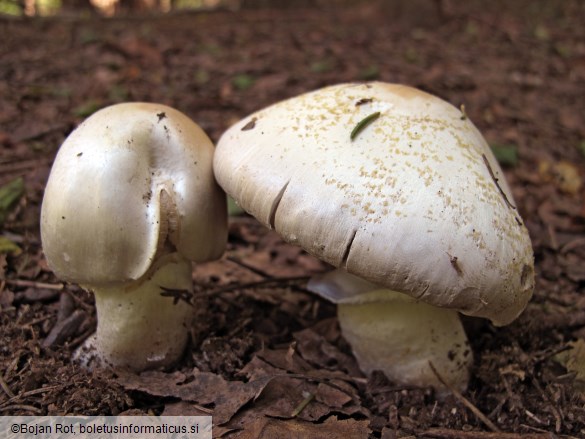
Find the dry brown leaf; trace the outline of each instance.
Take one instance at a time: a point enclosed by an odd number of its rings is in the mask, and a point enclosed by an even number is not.
[[[583,263],[583,258],[579,255],[572,253],[570,253],[559,258],[559,264],[562,268],[566,275],[569,279],[575,282],[581,282],[585,281],[585,266]]]
[[[270,376],[279,375],[285,372],[280,369],[273,366],[267,362],[255,355],[250,362],[243,367],[238,374],[239,376],[243,376],[247,378],[247,380],[252,381],[256,380],[264,376]]]
[[[201,407],[196,404],[185,401],[179,401],[166,404],[161,416],[210,416],[213,412],[212,410]]]
[[[248,216],[229,217],[229,231],[230,237],[236,238],[231,241],[242,241],[249,244],[256,244],[265,234],[269,233],[269,230],[260,224],[256,219]],[[241,119],[237,117],[234,121],[230,121],[229,126],[239,121]]]
[[[568,372],[575,374],[575,381],[574,383],[575,389],[579,391],[585,398],[585,340],[581,338],[569,343],[568,346],[572,349],[560,353],[556,356],[556,360],[566,368]]]
[[[196,402],[201,405],[214,405],[213,417],[216,424],[222,424],[228,421],[244,405],[253,399],[266,385],[273,377],[266,377],[245,383],[240,381],[226,381],[221,376],[211,373],[194,371],[190,374],[179,372],[167,373],[156,371],[147,371],[138,375],[127,372],[118,372],[117,382],[129,390],[138,390],[154,396],[165,397],[172,397],[187,401]]]
[[[229,284],[233,284],[235,280],[239,284],[244,284],[261,280],[261,276],[230,261],[224,257],[219,260],[199,264],[195,264],[193,274],[194,279],[196,283],[203,286],[208,292]]]
[[[579,234],[585,232],[585,227],[578,217],[580,207],[573,202],[562,198],[549,198],[543,202],[538,208],[537,213],[544,224],[553,228],[558,232],[563,232]]]
[[[284,371],[292,373],[303,374],[313,369],[309,364],[298,355],[290,355],[288,350],[281,349],[277,350],[272,350],[266,348],[257,353],[258,357],[267,362],[271,365]]]
[[[286,244],[274,231],[270,231],[259,240],[256,251],[246,258],[246,264],[271,276],[278,277],[303,276],[314,273],[321,272],[325,269],[324,263],[309,255],[299,247]]]
[[[295,416],[301,419],[316,421],[334,413],[342,413],[348,416],[357,414],[361,417],[369,417],[369,412],[361,407],[360,397],[355,387],[347,383],[351,378],[338,371],[331,371],[316,369],[311,369],[301,373],[294,372],[298,369],[298,356],[291,350],[270,350],[264,349],[260,355],[256,356],[239,372],[251,380],[257,380],[261,377],[266,375],[274,377],[261,391],[250,408],[249,413],[241,414],[235,422],[230,422],[230,426],[234,427],[243,420],[265,415],[274,417],[287,418],[300,409]],[[303,402],[308,398],[308,404],[302,408]],[[287,359],[291,359],[292,365]]]
[[[347,404],[353,400],[351,396],[344,392],[336,388],[324,383],[320,383],[318,386],[317,391],[315,395],[315,400],[321,402],[326,405],[333,408],[340,408]]]
[[[559,189],[561,191],[567,194],[574,195],[579,194],[583,184],[579,171],[575,165],[566,161],[560,161],[555,163],[545,160],[541,160],[538,165],[538,172],[544,182],[553,182]]]
[[[336,346],[329,342],[319,333],[315,332],[312,328],[309,328],[294,334],[295,340],[297,341],[298,351],[304,359],[322,369],[336,370],[343,369],[347,371],[352,376],[360,376],[361,373],[355,359],[351,356],[340,351]]]
[[[134,58],[138,58],[151,65],[161,65],[163,60],[160,50],[152,44],[141,38],[133,34],[129,34],[114,42],[112,46],[123,52],[126,55]]]
[[[260,412],[264,415],[269,417],[287,419],[295,417],[307,421],[316,421],[328,415],[331,411],[329,407],[317,401],[314,396],[317,391],[317,385],[301,378],[290,378],[286,376],[278,376],[271,380],[265,387],[257,399],[255,400],[253,410]]]
[[[370,431],[368,427],[369,421],[365,420],[356,420],[350,419],[344,420],[340,420],[335,417],[331,417],[321,424],[315,424],[298,420],[281,420],[266,418],[262,418],[257,420],[244,431],[226,437],[237,439],[271,439],[292,438],[331,439],[362,439],[367,438]]]

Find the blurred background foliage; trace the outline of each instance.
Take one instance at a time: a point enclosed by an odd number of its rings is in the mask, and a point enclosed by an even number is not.
[[[242,9],[259,9],[274,8],[278,9],[295,8],[313,8],[323,10],[375,3],[382,3],[389,14],[412,15],[423,17],[427,15],[439,15],[452,7],[455,2],[475,10],[478,5],[492,11],[524,11],[529,18],[537,15],[552,18],[558,13],[563,0],[494,0],[487,2],[483,0],[0,0],[0,17],[14,17],[81,16],[103,16],[108,17],[140,13],[154,14],[185,10],[205,10],[224,9],[236,11]]]
[[[347,4],[356,3],[356,0],[336,0],[332,1],[302,0],[287,1],[283,0],[0,0],[0,14],[16,16],[52,16],[61,14],[90,15],[96,14],[104,16],[113,16],[131,12],[146,13],[165,13],[178,10],[200,10],[225,9],[236,10],[244,8],[274,7],[278,8],[319,6],[318,3]]]

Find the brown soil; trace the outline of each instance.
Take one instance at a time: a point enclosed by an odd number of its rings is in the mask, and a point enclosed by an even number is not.
[[[351,9],[221,11],[140,18],[1,20],[0,28],[0,185],[23,176],[25,192],[8,210],[2,234],[21,249],[0,254],[0,415],[115,414],[214,414],[215,437],[236,438],[304,437],[315,438],[518,438],[585,437],[585,388],[576,368],[577,348],[585,337],[585,195],[580,182],[585,174],[585,7],[580,0],[560,2],[522,2],[507,11],[499,1],[487,11],[471,2],[466,7],[440,1],[441,11],[399,10],[370,3]],[[523,315],[509,327],[495,328],[486,322],[466,321],[475,358],[469,390],[438,400],[431,389],[400,388],[378,373],[368,379],[361,374],[337,326],[334,307],[305,291],[306,277],[327,267],[245,216],[231,217],[229,249],[220,261],[196,267],[195,320],[188,352],[174,370],[134,374],[106,371],[88,372],[71,361],[71,352],[95,329],[95,315],[91,295],[54,277],[43,258],[38,230],[39,205],[55,151],[68,133],[87,115],[106,104],[132,100],[166,103],[190,115],[216,140],[233,121],[278,100],[329,84],[368,79],[407,83],[438,95],[465,110],[491,143],[507,153],[517,150],[517,158],[508,158],[505,171],[534,244],[537,280],[534,298]]]

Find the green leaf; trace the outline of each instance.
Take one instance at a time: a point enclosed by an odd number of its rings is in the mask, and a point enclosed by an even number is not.
[[[570,58],[573,54],[573,50],[572,50],[571,46],[560,43],[556,43],[553,48],[556,53],[563,58],[566,59]]]
[[[534,35],[538,40],[543,41],[548,41],[550,38],[550,33],[548,29],[545,25],[541,24],[540,24],[535,27],[534,31]]]
[[[381,113],[380,112],[376,112],[369,115],[356,124],[356,125],[353,129],[350,135],[350,139],[353,141],[362,130],[374,121],[379,117]]]
[[[197,84],[201,86],[206,84],[210,82],[211,76],[208,71],[202,68],[198,68],[194,73],[193,78],[196,84]]]
[[[585,140],[582,140],[578,146],[578,148],[582,155],[585,156]]]
[[[240,74],[232,78],[232,84],[239,90],[244,90],[248,89],[254,84],[255,80],[251,75],[245,74]]]
[[[124,102],[130,100],[130,94],[129,90],[125,87],[121,85],[114,84],[108,91],[108,97],[110,101],[115,102]],[[94,110],[91,114],[96,111]]]
[[[4,1],[5,2],[0,2],[0,14],[11,15],[9,16],[19,17],[23,15],[21,9],[17,3],[8,2]]]
[[[228,214],[230,216],[238,216],[246,212],[244,210],[236,203],[234,199],[228,196],[227,198]]]
[[[326,73],[332,71],[335,67],[333,62],[331,60],[327,59],[322,59],[324,60],[320,60],[313,62],[310,66],[310,71],[314,73]]]
[[[83,27],[80,31],[79,36],[79,40],[82,45],[90,44],[92,43],[99,42],[101,38],[99,33],[91,29]]]
[[[0,225],[2,225],[13,207],[23,194],[24,192],[24,182],[21,176],[20,178],[15,179],[1,187],[0,188]]]
[[[76,107],[73,111],[74,115],[78,117],[87,117],[91,115],[100,109],[100,103],[94,100],[90,100]]]
[[[22,250],[21,249],[18,245],[11,241],[7,238],[3,236],[0,236],[0,254],[10,253],[19,254],[20,254]]]
[[[203,53],[209,54],[215,57],[217,57],[223,54],[224,53],[224,49],[218,44],[214,43],[209,43],[201,46],[200,49]]]
[[[510,144],[492,144],[491,149],[499,163],[504,166],[513,166],[517,165],[518,161],[518,149],[516,145]]]
[[[474,36],[478,35],[479,31],[479,29],[478,25],[474,22],[470,20],[466,23],[464,31],[468,36]]]
[[[380,70],[378,66],[374,64],[367,66],[366,68],[361,70],[359,77],[362,80],[374,80],[379,78],[380,74]]]
[[[421,62],[421,56],[418,50],[412,47],[408,47],[405,51],[403,55],[405,60],[409,63],[412,64],[417,64]]]

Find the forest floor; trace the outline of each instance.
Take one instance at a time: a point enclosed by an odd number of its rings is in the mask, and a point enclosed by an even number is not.
[[[585,13],[583,2],[567,0],[552,8],[507,10],[452,6],[441,12],[393,11],[374,3],[348,10],[225,11],[107,19],[60,18],[0,21],[0,261],[0,415],[121,414],[214,415],[214,437],[233,438],[305,437],[310,438],[528,438],[585,437],[585,194],[582,181],[585,175]],[[103,106],[124,101],[153,101],[176,107],[196,120],[215,142],[228,125],[275,101],[330,84],[374,79],[413,85],[443,98],[464,109],[496,151],[533,241],[536,269],[536,287],[533,299],[518,321],[499,329],[484,321],[465,322],[475,358],[468,391],[438,399],[431,389],[400,388],[380,374],[363,377],[337,327],[335,307],[305,291],[307,277],[328,268],[245,215],[230,217],[228,250],[221,260],[194,268],[196,317],[187,354],[173,370],[138,374],[101,370],[89,372],[71,361],[71,353],[96,327],[93,297],[77,286],[62,283],[51,272],[43,256],[39,234],[39,208],[52,161],[61,142],[81,120]]]

